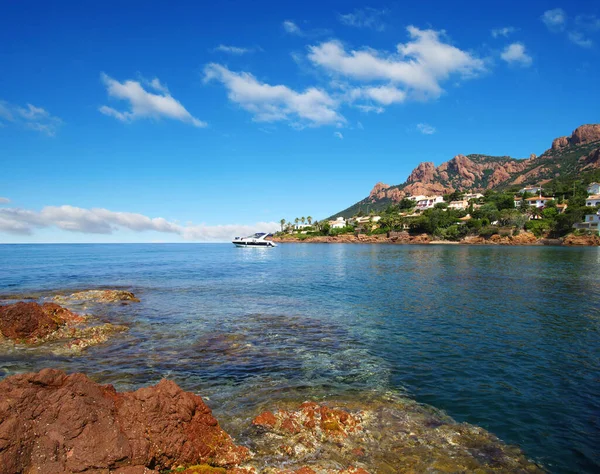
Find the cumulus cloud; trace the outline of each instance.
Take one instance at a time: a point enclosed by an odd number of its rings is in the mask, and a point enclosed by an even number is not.
[[[564,30],[567,22],[567,15],[565,11],[560,8],[555,8],[557,9],[548,10],[543,13],[541,19],[550,31],[556,32]]]
[[[427,135],[431,135],[435,133],[436,131],[435,127],[425,123],[419,123],[418,125],[417,123],[417,128],[422,134]]]
[[[184,226],[168,221],[163,218],[151,218],[141,214],[126,212],[116,212],[105,209],[87,209],[66,205],[61,206],[48,206],[39,211],[14,208],[0,208],[0,232],[4,232],[18,235],[29,235],[34,233],[36,229],[55,227],[65,231],[89,234],[109,234],[122,229],[138,232],[151,231],[177,235],[186,240],[207,241],[223,241],[239,235],[246,235],[255,232],[275,232],[279,227],[278,223],[271,222],[260,222],[252,226],[244,225],[224,225],[210,226],[202,224],[198,225],[191,224]]]
[[[516,32],[518,30],[514,27],[503,27],[501,28],[492,29],[491,31],[491,35],[495,38],[502,37],[507,37],[512,34]]]
[[[219,64],[211,63],[206,66],[204,72],[205,83],[214,80],[221,82],[227,90],[229,99],[251,113],[255,121],[260,122],[289,121],[296,125],[306,124],[313,126],[344,123],[345,119],[336,110],[338,103],[326,92],[320,89],[312,87],[301,92],[297,92],[283,85],[272,85],[260,82],[252,74],[245,72],[234,72]]]
[[[338,18],[341,23],[345,25],[360,28],[366,28],[378,31],[385,31],[385,25],[383,18],[388,12],[384,9],[377,9],[369,7],[360,9],[355,9],[352,13],[342,14],[338,15]]]
[[[205,127],[207,124],[191,115],[180,102],[173,98],[166,87],[156,78],[151,81],[144,81],[148,87],[153,89],[156,93],[147,91],[139,81],[128,80],[122,83],[102,73],[101,79],[107,89],[108,96],[129,102],[129,110],[121,111],[105,105],[99,108],[100,112],[124,122],[130,122],[142,118],[160,119],[164,117],[191,124],[196,127]]]
[[[9,198],[1,197],[0,198],[0,204],[4,204],[9,203],[11,202]]]
[[[505,61],[510,64],[518,65],[523,67],[527,67],[531,65],[532,59],[526,52],[525,46],[521,43],[512,43],[505,48],[501,54],[501,58]]]
[[[254,52],[256,48],[250,48],[233,46],[220,44],[220,45],[216,47],[213,51],[218,52],[222,52],[235,55],[242,55]]]
[[[54,136],[62,124],[62,120],[60,118],[53,116],[43,108],[35,106],[29,103],[25,107],[12,104],[6,101],[0,100],[0,125],[4,126],[10,123],[17,126],[37,131],[49,136]]]
[[[315,46],[310,46],[308,57],[311,62],[334,74],[361,81],[386,81],[404,88],[419,97],[438,97],[443,91],[440,83],[453,75],[464,78],[474,76],[486,70],[484,62],[471,54],[443,41],[444,32],[429,30],[422,30],[410,25],[407,30],[411,39],[408,43],[397,45],[397,53],[390,55],[372,49],[354,50],[347,52],[344,46],[338,41],[328,41]]]
[[[337,139],[343,140],[343,138],[344,138],[342,133],[338,131],[337,131],[333,133],[334,137],[339,138]]]

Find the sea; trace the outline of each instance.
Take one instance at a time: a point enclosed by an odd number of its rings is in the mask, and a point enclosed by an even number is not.
[[[130,327],[110,341],[75,355],[20,348],[0,351],[0,378],[46,367],[83,372],[98,382],[114,384],[121,391],[154,384],[165,377],[202,396],[225,427],[243,415],[276,400],[360,399],[374,393],[396,393],[444,412],[455,420],[481,426],[505,442],[516,445],[550,473],[600,473],[600,248],[419,245],[283,244],[271,249],[236,248],[230,244],[50,244],[46,245],[0,245],[0,299],[6,303],[24,299],[46,299],[55,294],[95,288],[128,289],[141,299],[141,303],[92,307],[95,318]]]

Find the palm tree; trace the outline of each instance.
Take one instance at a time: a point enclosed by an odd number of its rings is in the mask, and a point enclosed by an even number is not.
[[[303,225],[304,225],[304,224],[306,220],[306,218],[305,217],[301,217],[301,221]]]
[[[310,216],[308,216],[307,219],[309,225],[312,225],[312,217]]]
[[[283,233],[283,228],[286,222],[286,220],[285,219],[281,219],[280,222],[281,226],[281,230]]]
[[[297,227],[300,220],[297,216],[294,221],[296,225],[296,227]]]

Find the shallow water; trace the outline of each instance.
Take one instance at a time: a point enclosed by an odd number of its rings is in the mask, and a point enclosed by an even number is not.
[[[225,426],[283,400],[357,400],[397,392],[446,411],[452,418],[482,426],[507,442],[520,445],[528,455],[552,472],[598,472],[600,465],[600,252],[597,248],[502,247],[285,244],[275,249],[238,249],[229,244],[122,245],[0,245],[0,292],[5,298],[21,294],[38,298],[72,290],[103,287],[131,289],[143,301],[137,305],[71,306],[105,321],[128,325],[131,329],[104,345],[90,348],[81,356],[56,355],[37,349],[13,349],[0,351],[0,376],[51,366],[69,371],[83,371],[99,382],[115,384],[121,391],[153,383],[166,375],[186,389],[202,394]]]

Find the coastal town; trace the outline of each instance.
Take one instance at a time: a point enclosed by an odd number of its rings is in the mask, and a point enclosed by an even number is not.
[[[385,235],[389,237],[402,232],[409,234],[429,234],[433,240],[450,241],[464,240],[470,236],[489,238],[495,235],[507,237],[516,236],[523,232],[529,232],[539,239],[543,237],[560,238],[570,234],[577,236],[600,236],[600,183],[592,182],[585,186],[585,191],[578,194],[574,191],[571,196],[560,195],[543,185],[526,185],[514,193],[503,192],[469,193],[456,192],[444,195],[420,195],[404,197],[397,205],[390,205],[380,213],[359,211],[356,215],[316,221],[309,217],[296,218],[289,222],[284,219],[280,220],[281,230],[275,237],[283,241],[295,240],[304,241],[313,237],[351,235]]]

